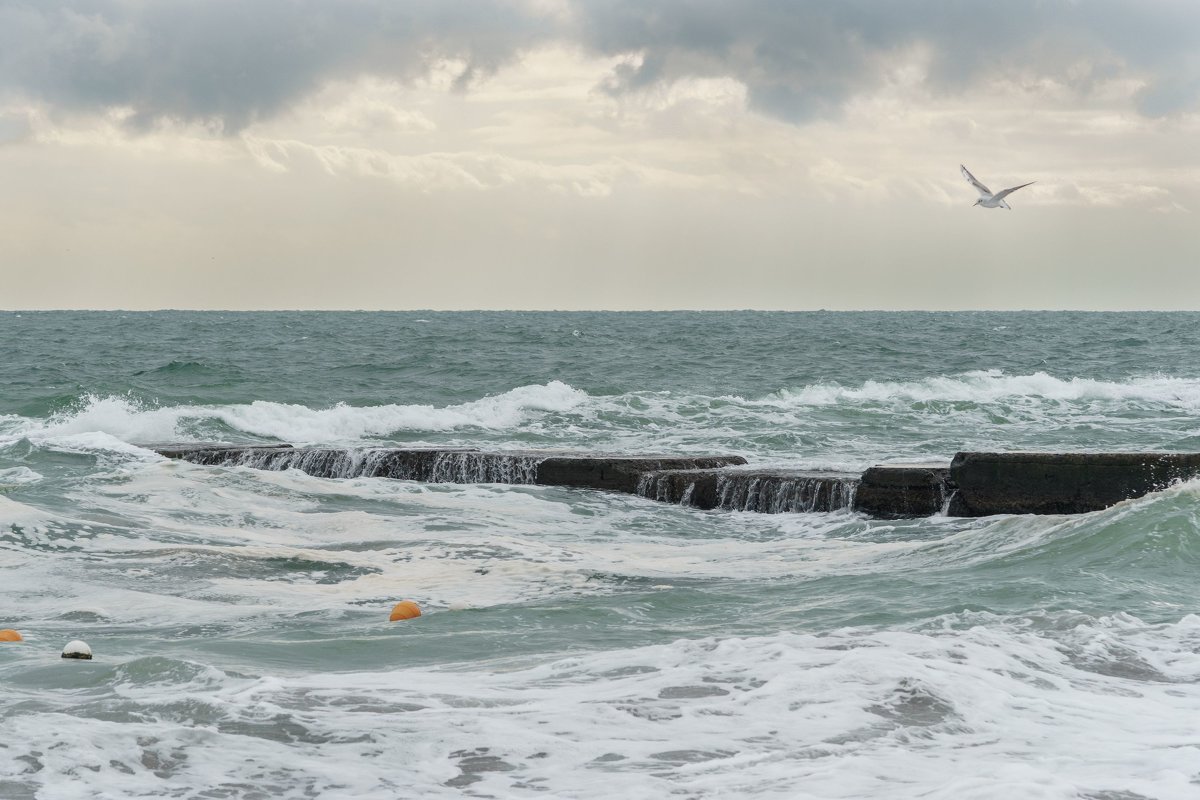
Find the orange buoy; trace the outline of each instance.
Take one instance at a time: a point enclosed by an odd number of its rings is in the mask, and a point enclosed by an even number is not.
[[[0,632],[0,642],[22,641],[23,639],[22,635],[17,631],[13,629],[2,629]]]
[[[389,621],[405,620],[421,616],[421,611],[418,605],[414,601],[408,600],[403,600],[394,606],[389,617]]]

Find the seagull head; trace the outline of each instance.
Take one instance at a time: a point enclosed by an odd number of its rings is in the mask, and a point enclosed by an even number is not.
[[[983,201],[982,197],[981,199],[977,199],[974,205],[976,206],[980,205]]]

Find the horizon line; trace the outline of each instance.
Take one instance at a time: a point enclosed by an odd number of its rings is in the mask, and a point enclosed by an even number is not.
[[[607,308],[597,309],[575,308],[455,308],[444,309],[430,308],[310,308],[298,307],[276,308],[199,308],[177,307],[143,308],[100,308],[59,307],[55,308],[0,308],[0,314],[43,313],[132,313],[136,314],[159,313],[419,313],[442,314],[469,313],[697,313],[995,313],[1198,313],[1200,308],[1099,308],[953,308],[947,309],[925,308],[737,308],[633,308],[627,309]]]

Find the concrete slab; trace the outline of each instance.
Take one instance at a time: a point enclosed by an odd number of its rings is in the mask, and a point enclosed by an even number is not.
[[[950,480],[956,487],[949,511],[950,515],[973,517],[997,514],[1070,514],[1097,511],[1119,502],[1163,489],[1174,482],[1200,475],[1200,453],[1009,453],[959,452],[951,463]]]
[[[434,482],[535,484],[625,492],[706,509],[719,508],[770,513],[835,510],[847,507],[876,518],[905,518],[939,514],[973,517],[995,514],[1086,513],[1163,488],[1176,481],[1200,475],[1200,453],[1004,453],[960,452],[950,463],[876,464],[860,476],[806,471],[730,469],[747,463],[741,456],[717,455],[690,456],[603,454],[537,450],[488,452],[472,448],[325,448],[321,447],[205,445],[164,445],[153,448],[162,455],[207,465],[244,466],[275,470],[294,468],[322,478],[377,477]]]
[[[469,448],[319,448],[282,446],[246,447],[211,445],[174,445],[154,448],[164,456],[212,466],[242,466],[272,470],[297,469],[311,475],[330,478],[381,477],[429,482],[529,484],[586,488],[634,493],[643,473],[674,469],[708,469],[746,463],[742,456],[694,456],[595,454],[532,450],[487,452]]]
[[[855,499],[854,509],[874,517],[892,519],[929,516],[942,512],[949,494],[948,480],[951,466],[945,463],[926,463],[922,464],[887,464],[870,467],[863,474]]]

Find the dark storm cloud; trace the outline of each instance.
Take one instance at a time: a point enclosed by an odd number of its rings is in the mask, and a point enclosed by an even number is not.
[[[385,0],[88,0],[66,3],[0,0],[0,87],[70,108],[132,107],[142,122],[164,117],[220,121],[226,130],[236,130],[255,119],[281,110],[326,80],[370,72],[408,80],[425,73],[432,58],[462,58],[469,64],[459,83],[492,70],[547,33],[540,19],[503,2],[397,2]]]
[[[32,0],[0,0],[0,89],[68,108],[131,107],[135,124],[168,118],[217,121],[227,133],[285,108],[329,79],[372,73],[407,80],[424,74],[433,59],[453,57],[468,64],[457,84],[460,89],[538,44],[562,40],[601,54],[642,52],[641,65],[619,69],[605,88],[617,94],[689,76],[732,76],[747,84],[751,104],[762,111],[795,121],[832,112],[848,97],[882,81],[881,59],[910,46],[925,46],[932,55],[930,84],[943,92],[966,91],[978,78],[1008,68],[1069,80],[1084,94],[1089,83],[1127,67],[1150,81],[1140,101],[1143,112],[1156,115],[1196,107],[1200,89],[1195,53],[1200,51],[1200,3],[1159,0],[1135,4],[1116,0],[913,0],[904,3],[881,0],[745,0],[735,3],[712,0],[579,0],[565,18],[544,14],[517,0],[173,0],[83,0],[61,3]],[[1066,71],[1083,59],[1096,66],[1091,72]]]
[[[836,108],[847,96],[878,84],[883,78],[880,62],[903,48],[924,45],[933,57],[929,81],[939,91],[965,91],[982,76],[1007,70],[1057,78],[1085,91],[1088,83],[1112,73],[1116,67],[1128,67],[1149,80],[1141,110],[1155,114],[1196,107],[1200,92],[1196,54],[1200,49],[1200,3],[1161,0],[1134,4],[1115,0],[1003,0],[913,0],[904,3],[879,0],[751,0],[733,4],[708,0],[671,0],[650,4],[633,0],[612,0],[586,4],[578,35],[591,46],[605,53],[636,49],[647,54],[640,68],[625,70],[609,88],[617,92],[684,75],[734,75],[748,86],[751,103],[763,111],[790,119],[804,119]],[[1080,61],[1091,62],[1092,70],[1079,73]]]

